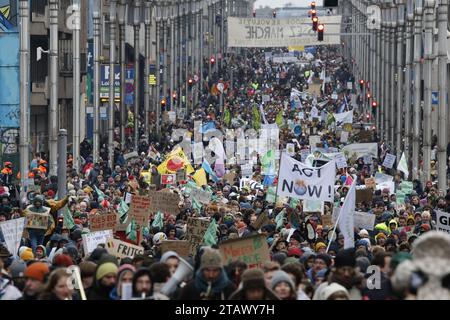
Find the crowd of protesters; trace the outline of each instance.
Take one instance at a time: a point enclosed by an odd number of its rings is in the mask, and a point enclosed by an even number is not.
[[[0,203],[0,222],[25,217],[31,212],[48,216],[47,228],[26,227],[17,252],[9,252],[4,236],[0,232],[0,300],[64,300],[79,299],[98,300],[119,300],[126,296],[134,299],[257,300],[372,300],[434,298],[449,298],[450,290],[438,280],[444,277],[450,261],[450,236],[436,230],[436,209],[449,213],[450,194],[441,190],[431,181],[424,186],[414,180],[412,191],[405,195],[404,201],[396,201],[396,190],[384,189],[373,191],[372,200],[357,203],[357,210],[376,215],[372,230],[355,228],[354,248],[344,248],[344,236],[338,228],[333,232],[333,225],[323,225],[322,215],[332,215],[333,208],[342,204],[353,180],[359,187],[381,170],[393,176],[396,189],[408,178],[403,173],[381,167],[384,156],[391,151],[385,142],[378,140],[375,128],[368,127],[374,142],[378,142],[378,157],[365,164],[362,158],[348,158],[348,167],[337,171],[335,203],[326,203],[322,212],[304,212],[303,201],[267,201],[267,188],[276,184],[276,178],[268,183],[261,171],[260,159],[254,165],[252,179],[264,185],[264,189],[240,186],[241,167],[237,165],[226,166],[227,173],[235,173],[235,180],[213,179],[210,175],[204,188],[212,191],[211,204],[199,205],[185,193],[185,184],[180,182],[170,187],[161,185],[158,167],[177,144],[170,133],[177,128],[185,128],[193,134],[194,121],[213,122],[217,130],[259,127],[257,122],[278,123],[280,150],[284,150],[287,143],[295,143],[295,158],[301,160],[301,150],[310,149],[309,134],[319,134],[322,142],[317,146],[326,151],[344,145],[328,114],[354,110],[354,124],[365,124],[368,118],[359,102],[351,103],[351,94],[358,91],[347,89],[347,82],[354,82],[350,62],[344,60],[338,47],[318,48],[312,53],[300,55],[304,64],[270,62],[263,50],[249,49],[229,56],[221,71],[206,82],[199,103],[188,118],[163,125],[161,138],[141,131],[137,157],[125,161],[125,153],[134,150],[116,148],[113,169],[107,166],[107,147],[102,150],[100,163],[92,163],[92,145],[86,139],[81,145],[83,168],[78,172],[71,170],[73,158],[68,158],[67,197],[57,197],[59,177],[50,176],[45,156],[36,153],[30,164],[30,176],[34,181],[33,192],[25,193],[14,184],[14,174],[11,163],[6,163],[1,173]],[[179,195],[178,214],[163,213],[162,227],[154,225],[155,213],[151,213],[148,225],[133,236],[129,230],[116,231],[114,237],[143,247],[143,253],[118,260],[101,245],[90,253],[84,252],[83,235],[89,233],[90,216],[119,211],[127,194],[145,194],[147,190],[164,189]],[[176,250],[161,253],[162,240],[185,240],[188,217],[202,217],[214,219],[218,226],[215,245],[200,245],[195,257],[182,257]],[[243,260],[225,264],[218,248],[223,241],[251,236],[256,233],[265,235],[271,258],[259,268],[250,268]],[[302,94],[300,107],[291,105],[291,89],[307,94],[312,83],[320,83],[320,74],[328,78],[319,95]],[[160,291],[186,261],[194,270],[176,281],[169,295]],[[219,96],[210,93],[218,78],[227,83],[223,111],[219,106]],[[80,268],[82,289],[70,286],[74,264]],[[267,223],[256,229],[253,224],[261,214],[268,215]],[[310,117],[314,107],[321,113],[318,119]],[[126,283],[131,284],[131,295],[123,292]],[[301,133],[292,130],[297,124],[301,127]],[[352,133],[348,140],[358,142]],[[185,183],[194,181],[188,174]],[[263,96],[269,96],[271,100],[263,102]],[[255,116],[255,108],[263,111]]]

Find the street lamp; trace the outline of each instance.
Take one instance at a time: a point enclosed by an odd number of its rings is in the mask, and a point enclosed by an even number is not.
[[[125,96],[126,92],[125,87],[125,75],[124,77],[126,71],[125,66],[125,26],[127,14],[127,0],[120,0],[117,9],[117,15],[119,26],[120,49],[119,52],[120,56],[121,74],[122,75],[120,80],[121,84],[120,114],[120,127],[121,141],[122,149],[125,145],[125,129],[126,119]]]
[[[115,56],[116,44],[115,40],[116,36],[116,20],[117,12],[116,10],[117,0],[111,0],[110,3],[109,22],[110,20],[110,66],[109,89],[109,107],[108,130],[108,163],[110,168],[113,169],[114,163],[114,130],[115,98]],[[124,77],[124,74],[121,74],[121,77]],[[124,97],[121,97],[122,100]]]
[[[134,143],[135,151],[139,150],[138,149],[139,131],[139,87],[140,89],[139,76],[140,71],[139,68],[139,34],[141,19],[141,0],[136,0],[135,3],[133,15],[134,35],[134,42],[135,64],[135,68],[134,73],[135,79],[134,83],[135,87],[134,86],[135,91],[134,110],[135,119],[134,130]]]
[[[145,112],[144,119],[144,126],[145,130],[144,131],[146,135],[149,133],[149,123],[150,101],[150,88],[149,79],[150,63],[151,41],[150,29],[151,25],[151,2],[152,1],[148,0],[144,2],[144,14],[145,36],[145,59],[144,82],[144,108]]]

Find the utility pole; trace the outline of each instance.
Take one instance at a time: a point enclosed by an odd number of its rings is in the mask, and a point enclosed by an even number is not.
[[[161,97],[161,46],[161,26],[162,10],[161,5],[158,1],[156,9],[156,68],[156,73],[157,71],[156,78],[157,80],[155,101],[156,121],[156,127],[157,135],[160,136],[160,129]]]
[[[139,58],[140,54],[139,49],[139,36],[141,17],[141,0],[135,0],[134,15],[134,48],[135,58],[134,83],[135,87],[134,114],[134,150],[138,152],[139,138],[139,121],[140,115],[139,111],[140,101],[140,91],[139,93],[140,86],[139,77],[140,69]]]
[[[404,63],[403,59],[404,55],[404,46],[403,42],[404,38],[405,8],[404,1],[400,1],[397,8],[398,12],[397,19],[397,32],[398,36],[397,43],[397,91],[397,105],[396,116],[397,116],[396,123],[396,149],[397,161],[399,161],[402,153],[402,141],[403,125],[402,127],[403,120],[403,116],[405,112],[403,101],[403,95],[404,91],[403,86],[403,77]]]
[[[405,138],[404,148],[405,154],[409,168],[411,168],[411,146],[412,132],[411,128],[412,118],[412,98],[411,100],[412,92],[412,61],[413,57],[412,53],[413,29],[414,9],[414,5],[413,0],[407,0],[407,22],[405,36],[406,34],[406,55],[405,88],[405,105],[404,112],[405,116],[404,120],[405,126],[405,130],[404,134]]]
[[[120,40],[120,57],[121,77],[120,81],[121,85],[120,113],[120,136],[121,145],[122,149],[125,148],[125,125],[127,122],[127,116],[125,100],[126,90],[125,80],[126,68],[126,58],[125,31],[125,27],[127,16],[127,0],[120,0],[118,11],[119,34]]]
[[[167,104],[167,92],[168,88],[167,84],[168,74],[168,70],[169,68],[167,62],[167,54],[168,50],[167,46],[168,24],[168,16],[167,12],[168,7],[166,2],[162,2],[161,4],[162,16],[161,27],[162,25],[162,47],[161,45],[162,53],[162,71],[163,69],[162,78],[162,96],[166,101],[166,106]]]
[[[385,49],[386,45],[385,41],[386,37],[386,17],[385,10],[382,6],[381,11],[382,20],[381,23],[381,38],[380,36],[381,41],[380,54],[381,58],[380,62],[381,68],[380,84],[381,88],[380,95],[380,106],[379,104],[380,112],[380,128],[379,126],[380,138],[385,141],[386,133],[385,121],[386,99],[386,88],[385,84],[386,80],[386,51]]]
[[[30,86],[29,71],[30,61],[29,12],[29,0],[21,0],[19,5],[20,21],[20,169],[21,185],[23,188],[25,180],[28,178],[29,165],[28,167],[29,159],[29,104]]]
[[[413,153],[412,157],[413,165],[412,169],[413,175],[413,179],[418,179],[419,177],[420,133],[421,109],[421,98],[420,94],[421,86],[421,58],[422,36],[422,19],[423,9],[422,4],[416,2],[414,18],[415,18],[414,25],[414,104],[413,127]]]
[[[172,3],[169,8],[169,18],[168,22],[170,30],[170,68],[169,91],[170,107],[171,111],[175,110],[174,104],[174,100],[173,95],[175,91],[174,90],[175,64],[175,43],[174,39],[175,35],[175,19],[174,6]]]
[[[58,177],[58,200],[62,199],[66,196],[67,190],[67,131],[64,129],[60,129],[58,135],[58,165],[57,173]]]
[[[74,0],[72,8],[74,17],[73,25],[71,26],[73,30],[73,168],[78,172],[80,165],[80,31],[81,27],[80,6],[80,0]]]
[[[424,100],[423,117],[424,121],[423,136],[423,157],[424,161],[423,166],[423,176],[422,178],[424,183],[430,179],[431,175],[431,121],[431,101],[432,89],[431,87],[432,83],[433,41],[433,33],[435,22],[435,16],[434,12],[435,0],[426,0],[424,13],[425,15],[425,32],[424,53],[425,57],[424,72]]]
[[[94,6],[93,16],[93,20],[94,50],[94,88],[93,92],[94,96],[94,118],[93,141],[93,159],[94,163],[99,163],[99,156],[100,140],[99,133],[100,121],[99,117],[100,99],[99,93],[100,79],[100,63],[99,59],[100,53],[100,20],[99,5],[98,1],[96,6]]]
[[[109,19],[110,27],[110,46],[109,50],[110,56],[110,62],[109,85],[109,92],[108,133],[108,164],[113,171],[114,167],[114,128],[115,122],[114,118],[115,110],[115,66],[116,34],[116,10],[117,0],[110,0],[110,15]],[[121,74],[121,78],[125,78],[125,74]],[[124,95],[119,98],[124,100]]]
[[[145,112],[144,119],[145,119],[144,126],[145,130],[144,131],[148,139],[150,133],[149,124],[150,100],[150,87],[149,80],[150,62],[151,42],[151,38],[150,34],[151,30],[151,2],[148,0],[144,2],[144,14],[145,36],[145,59],[144,82],[144,106]]]
[[[390,112],[389,119],[389,135],[390,139],[389,141],[391,148],[391,153],[395,147],[395,124],[396,112],[395,114],[396,106],[396,101],[395,96],[396,92],[395,89],[396,81],[395,83],[396,65],[396,38],[397,16],[397,9],[395,4],[391,3],[388,13],[390,16],[390,43],[389,41],[390,67],[389,75],[390,81],[390,88],[389,86],[390,93],[389,108]]]
[[[50,97],[49,120],[49,153],[50,159],[49,164],[50,168],[49,173],[50,176],[57,175],[57,169],[58,161],[57,163],[58,129],[59,126],[58,121],[58,79],[59,75],[58,60],[58,21],[59,1],[55,0],[49,0],[50,8],[50,80]]]
[[[448,68],[447,65],[447,31],[448,9],[448,0],[439,0],[438,5],[438,66],[439,72],[438,76],[439,90],[439,106],[438,113],[439,117],[438,124],[438,184],[439,190],[446,191],[448,183],[447,176],[447,125],[448,127],[447,120],[447,73]]]

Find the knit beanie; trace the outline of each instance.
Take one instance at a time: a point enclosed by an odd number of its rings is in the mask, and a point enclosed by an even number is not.
[[[27,248],[23,250],[20,256],[20,257],[23,261],[27,261],[32,260],[34,259],[34,255],[31,248]]]
[[[332,262],[331,257],[327,254],[319,254],[314,258],[316,259],[320,259],[324,261],[326,263],[327,267],[328,268],[329,268]]]
[[[136,269],[133,265],[129,264],[124,264],[119,267],[117,273],[119,279],[121,275],[124,271],[129,271],[133,272],[133,275],[136,271]]]
[[[264,273],[261,269],[248,269],[243,272],[243,273],[241,277],[241,280],[243,288],[247,290],[250,289],[256,289],[261,288],[261,289],[265,288],[265,284]]]
[[[206,268],[222,268],[223,264],[221,255],[219,251],[215,249],[206,249],[201,257],[200,269],[202,270]]]
[[[271,289],[273,290],[279,283],[286,282],[290,286],[292,290],[295,290],[295,285],[292,279],[286,272],[281,270],[278,270],[273,273],[271,284]]]
[[[18,259],[15,259],[11,264],[8,269],[12,279],[22,277],[24,276],[24,273],[27,267],[26,263],[22,260]]]
[[[42,262],[34,262],[26,268],[24,275],[24,277],[36,280],[44,283],[44,279],[46,275],[50,272],[49,268],[47,264]]]
[[[69,255],[65,254],[60,254],[55,257],[53,262],[55,266],[60,267],[68,267],[74,264],[72,259]]]
[[[355,267],[356,263],[356,261],[354,253],[355,252],[354,248],[347,248],[349,249],[345,249],[338,252],[335,259],[335,266],[336,268],[348,266],[353,267]]]
[[[96,273],[96,280],[100,280],[105,276],[111,273],[117,275],[118,271],[118,269],[117,265],[111,262],[106,262],[98,266]]]
[[[339,284],[334,282],[335,283],[331,283],[324,288],[322,293],[324,300],[326,300],[334,294],[340,292],[344,293],[347,297],[349,300],[349,294],[346,288]]]

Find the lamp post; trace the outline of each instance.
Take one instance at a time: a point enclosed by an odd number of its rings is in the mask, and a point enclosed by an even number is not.
[[[448,9],[448,0],[439,0],[438,5],[438,62],[439,72],[438,76],[439,90],[439,100],[438,113],[439,117],[438,126],[438,184],[439,190],[446,191],[448,183],[447,178],[447,125],[448,127],[447,120],[447,82],[448,84],[447,75],[447,31]]]
[[[93,92],[94,98],[94,118],[93,141],[93,159],[94,163],[98,163],[99,159],[99,150],[100,144],[99,133],[100,121],[99,117],[100,99],[99,93],[100,79],[100,63],[99,59],[100,53],[100,20],[99,3],[98,0],[94,7],[93,16],[93,22],[94,30],[93,28],[94,44],[94,88]]]
[[[158,1],[156,5],[156,64],[156,73],[157,71],[156,79],[157,79],[155,103],[156,107],[155,109],[156,113],[156,127],[157,135],[160,136],[160,130],[161,96],[161,41],[160,36],[161,30],[162,12],[162,8],[161,1]]]
[[[413,129],[413,142],[412,169],[412,179],[418,179],[419,176],[420,132],[421,99],[420,95],[421,83],[421,58],[422,36],[422,19],[423,9],[422,0],[415,0],[414,25],[414,89],[414,100]]]
[[[28,0],[21,0],[20,3],[20,79],[20,162],[21,184],[23,188],[25,181],[28,177],[29,147],[29,91],[30,93],[29,80],[30,51],[29,22],[29,4]]]
[[[115,122],[114,118],[115,110],[115,61],[116,57],[115,53],[116,49],[116,17],[117,13],[116,10],[117,0],[111,0],[110,3],[109,19],[110,27],[110,46],[109,50],[110,56],[109,91],[108,133],[108,164],[111,169],[115,168],[114,167],[114,126]],[[125,74],[121,74],[121,78],[125,78]],[[124,95],[119,98],[124,99]]]
[[[151,28],[151,2],[152,1],[148,0],[144,2],[144,13],[145,35],[145,59],[144,82],[144,105],[145,113],[144,118],[145,120],[144,125],[145,131],[144,131],[147,136],[149,135],[149,123],[150,101],[150,87],[149,80],[150,62],[151,40],[151,34],[150,36]]]
[[[402,133],[403,131],[402,118],[405,111],[403,101],[403,88],[404,52],[404,35],[405,13],[405,8],[404,1],[398,1],[398,12],[397,19],[398,27],[397,32],[398,36],[397,47],[397,73],[398,77],[397,82],[397,99],[396,140],[396,144],[397,158],[399,161],[401,156],[402,150]]]
[[[174,88],[175,71],[176,67],[175,54],[176,50],[175,49],[175,22],[176,18],[175,13],[175,3],[173,0],[170,2],[169,13],[170,36],[170,74],[169,87],[170,95],[169,93],[170,99],[170,105],[171,111],[175,111],[176,109],[174,105],[174,99],[173,95],[175,91]]]
[[[405,34],[406,40],[406,53],[405,57],[406,59],[405,66],[406,64],[405,79],[405,98],[404,119],[405,127],[404,134],[405,138],[404,147],[405,155],[408,162],[408,167],[411,168],[410,164],[411,155],[410,157],[411,145],[411,123],[412,119],[411,115],[412,101],[411,97],[412,69],[412,58],[413,60],[412,51],[413,29],[414,9],[414,5],[413,0],[407,0],[406,13],[406,30]]]
[[[49,0],[50,8],[50,74],[50,94],[49,117],[49,163],[50,169],[49,171],[50,175],[57,175],[57,167],[58,127],[58,79],[59,75],[58,64],[58,21],[59,1],[55,0]]]
[[[135,58],[134,83],[135,87],[134,114],[134,146],[135,151],[138,151],[139,135],[139,121],[140,115],[139,111],[140,101],[140,86],[139,77],[140,69],[139,58],[140,54],[139,49],[139,37],[141,18],[141,0],[134,0],[134,13],[133,17],[134,19],[133,23],[134,27],[134,48]]]
[[[73,168],[78,171],[80,164],[80,31],[81,27],[80,14],[80,0],[73,0],[73,9],[75,18],[72,26],[73,30],[73,100]]]
[[[125,124],[127,123],[126,119],[126,115],[125,94],[126,96],[125,79],[126,68],[125,61],[126,56],[125,51],[126,48],[125,43],[125,25],[127,17],[127,0],[120,0],[118,7],[118,17],[119,29],[120,47],[119,53],[120,55],[121,77],[120,81],[121,85],[120,114],[120,125],[121,145],[123,149],[125,145]]]

